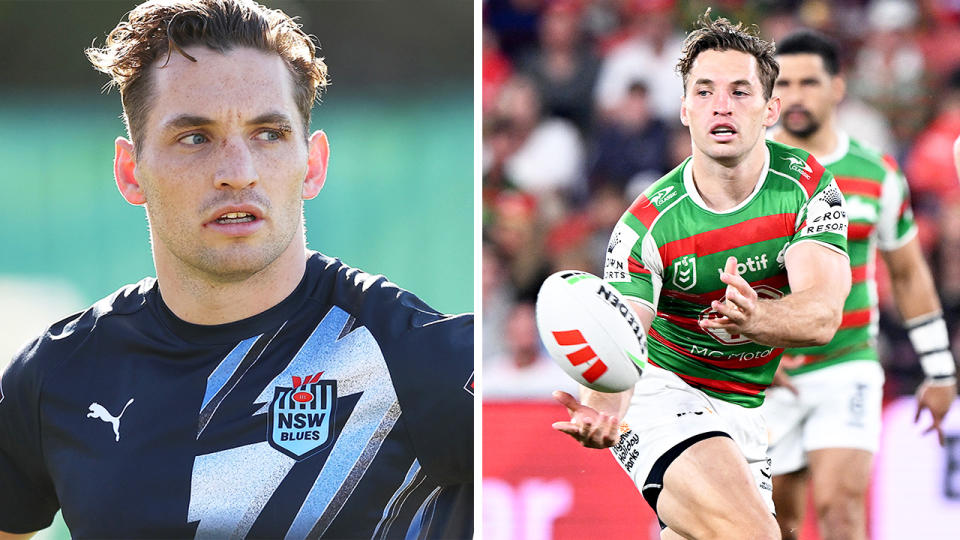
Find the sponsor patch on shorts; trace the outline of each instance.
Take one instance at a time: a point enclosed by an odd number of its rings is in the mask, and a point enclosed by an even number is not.
[[[630,429],[626,432],[621,434],[620,440],[617,445],[612,448],[614,455],[621,463],[627,471],[632,472],[637,460],[639,456],[639,450],[636,448],[639,443],[639,436]]]

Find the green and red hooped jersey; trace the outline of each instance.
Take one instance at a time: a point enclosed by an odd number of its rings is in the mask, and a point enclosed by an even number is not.
[[[649,362],[678,374],[684,381],[715,397],[747,407],[760,406],[784,349],[759,345],[742,336],[700,328],[698,320],[719,316],[710,307],[711,301],[724,299],[726,285],[719,278],[728,256],[737,257],[739,272],[763,298],[779,298],[790,292],[783,259],[788,248],[801,242],[815,242],[845,254],[848,225],[844,199],[830,172],[805,151],[768,140],[766,162],[753,192],[740,204],[724,213],[709,210],[694,185],[690,158],[648,188],[627,210],[613,231],[607,251],[604,278],[627,297],[645,305],[656,313],[648,338]]]
[[[886,251],[896,250],[914,238],[917,232],[909,202],[909,192],[906,181],[894,159],[840,133],[838,148],[831,154],[822,158],[821,162],[833,175],[846,200],[849,223],[848,246],[852,275],[852,289],[846,300],[841,325],[831,342],[820,347],[789,350],[785,353],[802,357],[804,364],[788,373],[799,374],[843,362],[857,360],[878,360],[875,344],[879,317],[875,275],[876,248]]]

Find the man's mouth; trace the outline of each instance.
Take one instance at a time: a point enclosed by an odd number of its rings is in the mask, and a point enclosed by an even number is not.
[[[217,223],[224,224],[246,223],[256,220],[255,216],[246,212],[229,212],[222,215],[215,220]]]
[[[736,130],[731,127],[725,126],[720,126],[713,129],[710,133],[716,135],[732,135],[736,133]]]

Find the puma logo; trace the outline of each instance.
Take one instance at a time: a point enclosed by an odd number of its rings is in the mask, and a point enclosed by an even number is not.
[[[119,427],[121,418],[128,406],[135,401],[132,397],[126,404],[119,415],[115,417],[108,412],[103,406],[95,402],[90,405],[89,408],[90,412],[87,414],[87,418],[96,418],[112,425],[115,436],[115,440],[118,442],[120,438]]]

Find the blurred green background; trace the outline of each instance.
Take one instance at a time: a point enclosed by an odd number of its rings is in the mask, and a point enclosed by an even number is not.
[[[306,206],[307,237],[310,247],[370,272],[383,274],[445,313],[473,311],[473,8],[471,0],[351,0],[267,1],[263,3],[298,16],[306,31],[317,36],[333,83],[313,112],[313,128],[326,130],[331,142],[331,165],[323,192]],[[20,345],[50,323],[143,276],[154,275],[144,211],[122,201],[112,178],[113,139],[124,134],[119,94],[100,92],[107,77],[93,71],[82,54],[86,46],[102,44],[107,33],[136,2],[102,1],[0,0],[0,135],[0,299],[4,307],[0,316],[0,369]],[[45,536],[64,537],[67,533],[61,523]]]

